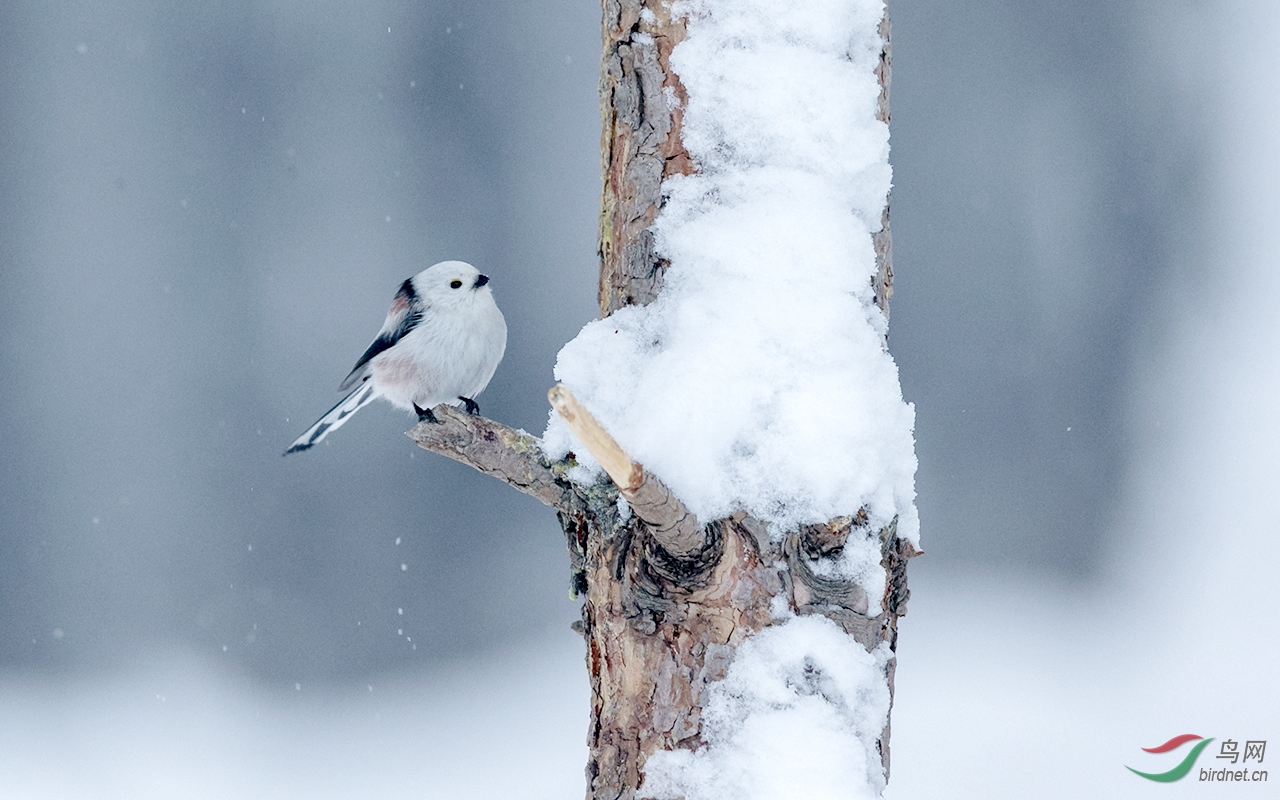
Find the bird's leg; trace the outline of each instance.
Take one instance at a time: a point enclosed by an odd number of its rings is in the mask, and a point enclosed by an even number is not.
[[[439,424],[440,420],[436,417],[431,409],[425,409],[421,408],[414,402],[413,407],[417,415],[420,422],[426,421],[435,424]]]
[[[478,404],[473,399],[465,397],[459,396],[459,399],[463,401],[465,405],[465,410],[468,415],[478,415],[480,410]]]

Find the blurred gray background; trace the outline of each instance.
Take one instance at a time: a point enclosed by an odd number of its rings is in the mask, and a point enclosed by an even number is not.
[[[512,334],[502,369],[481,400],[485,414],[540,433],[555,353],[595,312],[595,223],[598,205],[597,11],[587,4],[365,3],[15,3],[0,10],[3,68],[3,380],[4,467],[0,516],[0,667],[11,669],[85,669],[175,644],[219,654],[265,681],[286,682],[402,670],[569,623],[568,564],[554,515],[534,501],[410,444],[408,416],[378,406],[317,451],[281,459],[287,443],[337,400],[336,385],[374,335],[399,282],[437,260],[469,259],[491,275]]]
[[[572,619],[564,548],[549,509],[405,441],[406,416],[375,406],[316,451],[281,460],[283,447],[336,399],[335,386],[374,334],[398,281],[438,259],[468,259],[490,274],[512,332],[507,357],[482,402],[486,415],[540,432],[556,350],[595,314],[595,226],[598,203],[598,6],[594,3],[401,2],[41,3],[14,1],[0,9],[0,149],[3,468],[0,491],[0,669],[85,669],[172,643],[216,653],[266,681],[368,675],[485,648]],[[897,285],[890,338],[907,398],[917,404],[920,504],[930,570],[962,562],[999,563],[1080,579],[1095,570],[1125,451],[1125,379],[1175,242],[1195,208],[1200,151],[1173,84],[1133,46],[1143,5],[1098,2],[957,4],[904,0],[896,3],[893,102],[894,224]]]
[[[1185,16],[1178,3],[986,0],[973,4],[906,0],[891,3],[896,41],[892,104],[893,220],[897,293],[891,307],[891,348],[900,367],[904,394],[917,405],[918,490],[930,570],[954,562],[991,564],[1083,581],[1098,570],[1132,440],[1126,421],[1132,370],[1161,319],[1157,306],[1184,269],[1179,259],[1202,225],[1205,118],[1151,41],[1169,38],[1179,47],[1193,39],[1175,28]]]
[[[506,359],[480,401],[485,415],[539,433],[556,350],[595,314],[598,153],[598,5],[594,2],[161,2],[12,0],[0,6],[0,678],[0,706],[37,728],[61,714],[46,752],[61,752],[66,732],[129,717],[185,674],[241,720],[213,726],[235,742],[278,702],[320,683],[333,699],[387,684],[441,687],[440,703],[465,706],[485,685],[573,673],[575,682],[502,700],[506,722],[541,736],[549,714],[585,732],[585,702],[564,544],[552,513],[532,500],[409,443],[407,416],[375,405],[316,450],[282,460],[282,449],[337,399],[336,385],[373,336],[399,281],[439,259],[469,259],[490,276],[511,331]],[[1217,279],[1198,262],[1211,234],[1212,114],[1200,70],[1222,26],[1219,4],[894,0],[893,221],[897,280],[889,342],[917,416],[919,502],[927,557],[912,563],[915,614],[902,629],[919,665],[945,658],[928,622],[956,579],[1029,586],[1027,597],[1076,597],[1112,577],[1128,524],[1122,493],[1172,407],[1142,400],[1165,378],[1151,362],[1188,298],[1216,299]],[[372,720],[392,708],[349,705],[340,713],[287,718],[290,741],[321,720]],[[423,731],[421,698],[404,689],[399,731]],[[124,797],[152,796],[128,776],[112,784]],[[197,726],[190,710],[162,718],[178,732]],[[554,758],[534,753],[518,784]],[[492,745],[493,724],[473,734]]]

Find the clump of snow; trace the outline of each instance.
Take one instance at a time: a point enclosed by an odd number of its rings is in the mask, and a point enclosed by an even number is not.
[[[660,298],[646,307],[629,307],[588,325],[560,353],[555,372],[632,457],[663,480],[704,521],[742,510],[773,523],[775,533],[868,508],[875,529],[897,517],[899,534],[915,542],[919,534],[914,502],[914,409],[902,399],[896,366],[884,347],[885,319],[873,303],[874,244],[890,182],[887,126],[877,119],[880,0],[687,0],[672,7],[687,18],[688,37],[675,48],[670,60],[688,92],[682,139],[700,172],[666,179],[662,187],[667,200],[654,226],[659,253],[671,261]],[[543,444],[553,458],[572,450],[591,471],[599,468],[553,413]]]
[[[756,800],[794,798],[853,800],[878,797],[886,784],[876,744],[886,722],[891,702],[884,672],[889,655],[887,644],[870,654],[832,622],[821,616],[804,616],[765,629],[741,645],[724,679],[708,687],[701,732],[707,745],[697,751],[679,750],[659,752],[648,760],[641,796],[666,800]]]

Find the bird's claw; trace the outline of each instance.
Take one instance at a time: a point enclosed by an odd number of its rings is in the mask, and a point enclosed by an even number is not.
[[[435,424],[439,424],[441,421],[436,417],[431,409],[425,409],[421,408],[414,402],[413,407],[418,417],[419,422],[429,422]]]
[[[478,415],[480,410],[478,404],[473,399],[465,397],[459,396],[459,399],[463,401],[465,405],[465,412],[470,415]]]

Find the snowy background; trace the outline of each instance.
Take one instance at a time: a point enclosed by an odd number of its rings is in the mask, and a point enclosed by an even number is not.
[[[555,353],[594,313],[598,197],[598,6],[593,2],[537,4],[440,2],[159,4],[14,0],[0,7],[0,795],[7,797],[567,797],[581,792],[587,693],[563,542],[547,508],[404,441],[405,416],[374,406],[312,453],[280,459],[286,444],[336,399],[336,384],[374,334],[397,283],[436,259],[466,258],[489,273],[512,332],[507,357],[481,402],[487,416],[540,431]],[[896,287],[890,332],[906,398],[916,403],[923,557],[912,564],[910,616],[903,620],[889,797],[1128,797],[1193,790],[1190,783],[1154,788],[1122,768],[1165,767],[1140,751],[1181,732],[1244,740],[1278,734],[1280,458],[1280,125],[1280,12],[1267,2],[1011,3],[896,0],[892,143]],[[1217,786],[1214,793],[1263,795],[1256,786]]]

